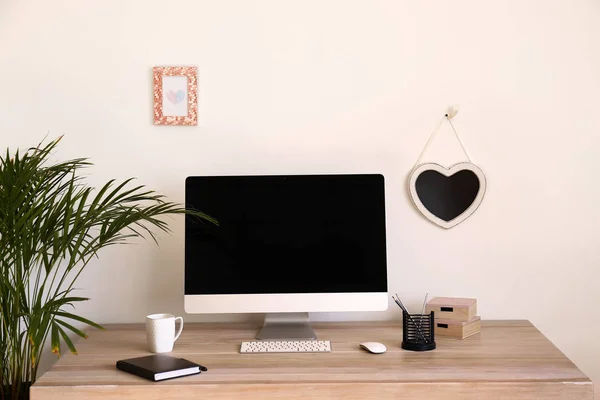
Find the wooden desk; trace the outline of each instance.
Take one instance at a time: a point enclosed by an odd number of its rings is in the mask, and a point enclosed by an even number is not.
[[[361,399],[419,399],[580,399],[593,400],[593,384],[587,377],[528,321],[482,321],[482,333],[463,340],[436,338],[438,349],[428,352],[411,352],[400,349],[401,331],[399,323],[313,323],[318,338],[332,341],[333,353],[303,354],[238,354],[240,342],[253,339],[258,327],[239,324],[187,324],[172,354],[207,366],[209,371],[202,374],[156,383],[116,370],[115,364],[118,359],[147,355],[144,325],[107,325],[107,333],[91,329],[89,339],[78,343],[79,356],[68,354],[61,359],[31,387],[31,399],[103,399],[184,399],[207,400],[242,399]],[[363,341],[380,341],[389,348],[385,354],[373,355],[359,349],[357,344]]]

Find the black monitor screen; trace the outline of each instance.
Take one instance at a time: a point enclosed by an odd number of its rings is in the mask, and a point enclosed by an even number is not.
[[[185,224],[185,294],[341,293],[346,292],[387,292],[384,179],[382,175],[364,175],[224,176],[188,177],[186,181],[186,207],[202,211],[218,220],[219,227],[186,215]]]

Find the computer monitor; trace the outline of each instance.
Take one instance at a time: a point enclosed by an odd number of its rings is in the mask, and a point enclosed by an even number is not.
[[[205,176],[191,176],[186,179],[185,197],[186,207],[202,211],[218,220],[218,226],[187,216],[185,222],[185,309],[187,313],[267,313],[264,326],[257,339],[316,339],[308,320],[308,312],[375,311],[387,309],[386,223],[384,177],[379,174],[346,174],[340,175]]]

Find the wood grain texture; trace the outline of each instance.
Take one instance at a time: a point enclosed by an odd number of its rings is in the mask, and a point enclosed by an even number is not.
[[[147,355],[144,325],[107,325],[108,331],[89,330],[89,339],[78,342],[79,356],[65,355],[31,388],[31,400],[50,399],[187,399],[210,398],[214,400],[235,398],[246,399],[286,399],[295,398],[328,399],[333,398],[356,399],[483,399],[594,399],[592,382],[528,321],[482,321],[481,333],[462,340],[436,337],[437,349],[429,352],[411,352],[400,349],[402,324],[387,322],[312,324],[320,340],[331,340],[333,352],[327,353],[297,354],[238,354],[241,341],[252,340],[259,327],[242,324],[187,324],[172,354],[207,366],[210,370],[202,374],[156,383],[117,370],[114,365],[118,359]],[[380,341],[389,349],[385,354],[373,355],[359,349],[358,342]]]
[[[426,315],[433,311],[434,313],[435,319],[439,319],[459,321],[470,321],[477,315],[477,301],[473,298],[459,298],[435,297],[427,302],[425,311]],[[449,308],[452,310],[447,310]]]
[[[441,337],[443,336],[463,339],[479,333],[481,329],[481,321],[479,316],[475,316],[472,320],[467,322],[463,321],[445,320],[436,318],[434,322],[435,324],[435,333],[436,337]]]

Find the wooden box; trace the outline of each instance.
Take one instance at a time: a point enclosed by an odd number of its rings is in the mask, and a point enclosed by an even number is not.
[[[461,298],[439,297],[435,297],[426,303],[426,313],[428,314],[433,310],[435,319],[439,319],[468,322],[472,320],[477,315],[477,302],[475,298]]]
[[[461,339],[471,336],[480,332],[481,328],[480,316],[475,316],[472,320],[467,322],[461,321],[439,319],[435,318],[435,335],[438,336],[451,337]]]

